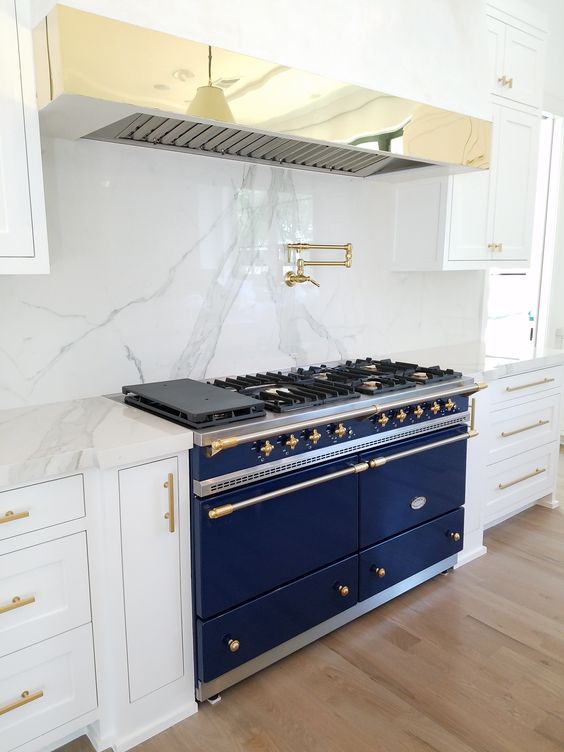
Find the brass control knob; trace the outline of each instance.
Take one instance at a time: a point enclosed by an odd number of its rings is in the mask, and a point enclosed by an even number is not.
[[[260,451],[264,456],[268,457],[274,449],[274,445],[269,442],[271,441],[267,440],[266,441],[262,446],[261,445]]]
[[[386,573],[385,569],[386,568],[373,566],[371,570],[377,577],[381,578],[385,577]]]
[[[312,432],[308,435],[308,439],[312,444],[316,445],[319,441],[321,437],[321,435],[317,430],[315,427]]]
[[[349,594],[349,587],[346,585],[339,585],[337,589],[340,596],[343,597],[347,597]]]
[[[291,434],[287,440],[285,441],[285,445],[291,449],[292,450],[294,450],[298,444],[299,443],[299,439],[298,439],[293,435],[295,434]]]
[[[407,416],[407,412],[405,412],[402,407],[398,413],[397,412],[396,419],[401,423],[403,423]]]
[[[440,405],[436,400],[430,408],[431,412],[432,412],[436,415],[440,410],[441,409]]]
[[[334,435],[340,439],[344,437],[346,435],[347,431],[346,427],[341,423],[339,423],[337,427],[337,428],[334,429]]]
[[[423,416],[424,412],[424,409],[420,406],[422,405],[417,405],[413,412],[417,419],[419,419]]]
[[[378,423],[383,427],[385,427],[389,421],[389,417],[384,413],[378,419]]]
[[[454,409],[456,407],[456,403],[451,399],[449,398],[445,405],[446,410],[450,411]]]
[[[230,651],[230,652],[234,653],[238,651],[240,647],[240,643],[237,639],[229,638],[227,641],[227,645]]]
[[[450,538],[455,542],[459,542],[461,540],[461,536],[459,532],[451,532],[450,534]]]

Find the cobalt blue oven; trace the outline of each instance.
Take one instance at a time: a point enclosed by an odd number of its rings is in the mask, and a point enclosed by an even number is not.
[[[408,430],[400,425],[379,441],[365,435],[372,422],[349,420],[344,442],[313,450],[317,455],[283,455],[274,466],[260,461],[246,474],[224,473],[219,483],[209,478],[195,482],[192,500],[192,526],[197,684],[197,698],[206,699],[292,651],[429,578],[452,567],[463,544],[466,461],[466,439],[473,435],[466,422],[468,402],[464,397],[458,399],[458,422],[453,414],[426,431]],[[192,472],[202,478],[211,453],[209,447],[195,446],[191,453]],[[262,439],[239,446],[237,451],[260,452]],[[329,436],[341,423],[332,423],[320,434]],[[276,437],[277,442],[288,442],[287,432]],[[289,435],[301,441],[306,436],[295,432]]]

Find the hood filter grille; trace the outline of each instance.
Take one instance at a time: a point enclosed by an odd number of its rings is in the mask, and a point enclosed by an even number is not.
[[[188,120],[155,116],[137,113],[102,129],[89,134],[85,138],[118,142],[221,157],[231,159],[267,163],[293,168],[322,171],[349,176],[364,177],[420,167],[427,167],[429,163],[394,156],[387,153],[343,145],[338,145],[257,131],[198,120]]]

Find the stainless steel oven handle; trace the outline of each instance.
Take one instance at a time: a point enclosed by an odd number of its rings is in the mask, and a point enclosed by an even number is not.
[[[377,457],[367,462],[358,463],[342,470],[266,493],[232,504],[225,504],[208,510],[208,518],[214,520],[231,514],[238,511],[287,494],[305,489],[350,475],[357,474],[380,467],[390,462],[454,443],[478,436],[478,431],[471,429],[463,434],[434,442],[425,445],[386,456]]]
[[[331,421],[336,422],[357,417],[364,417],[425,401],[430,401],[449,396],[469,396],[487,387],[486,383],[474,383],[460,387],[445,387],[432,393],[415,395],[408,399],[404,398],[385,404],[373,404],[367,407],[335,414],[327,419]],[[213,440],[207,445],[207,456],[212,457],[225,449],[232,448],[244,443],[271,438],[273,434],[272,428],[239,436],[234,436]],[[301,421],[283,426],[281,431],[286,434],[311,427],[316,423],[315,419],[311,418],[306,421]]]

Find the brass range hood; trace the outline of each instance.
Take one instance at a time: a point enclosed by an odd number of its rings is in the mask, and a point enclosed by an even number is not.
[[[213,81],[210,73],[211,59],[208,45],[57,5],[34,31],[34,41],[41,128],[46,135],[92,139],[232,159],[360,177],[383,176],[400,171],[439,165],[447,173],[489,168],[491,122],[382,93],[219,48],[213,48]],[[187,113],[198,91],[207,84],[224,96],[230,118],[224,121]]]

